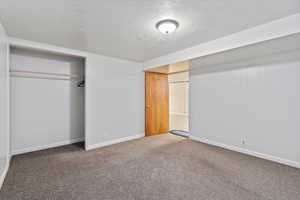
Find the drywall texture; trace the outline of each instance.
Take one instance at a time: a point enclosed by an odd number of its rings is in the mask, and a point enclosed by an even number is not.
[[[84,88],[77,88],[78,79],[72,79],[63,77],[44,75],[36,75],[17,73],[11,73],[11,129],[12,149],[13,153],[21,153],[61,143],[67,143],[71,140],[84,137]],[[82,59],[30,50],[11,48],[11,69],[70,74],[84,74],[84,62]]]
[[[168,76],[169,86],[169,97],[170,105],[169,103],[170,110],[169,108],[170,112],[169,117],[170,117],[169,124],[170,130],[180,130],[189,131],[188,111],[189,109],[188,104],[189,106],[189,83],[185,81],[189,81],[189,75],[188,71],[183,73],[171,74]]]
[[[266,155],[275,157],[295,163],[300,163],[299,135],[300,129],[299,123],[300,119],[300,97],[299,92],[300,78],[300,50],[296,51],[288,52],[257,58],[246,59],[227,63],[223,63],[219,62],[217,67],[212,66],[206,66],[203,61],[196,62],[192,62],[191,85],[191,106],[190,110],[191,122],[191,134],[195,137],[221,144],[228,146],[232,146]],[[209,72],[207,69],[211,67],[215,70]]]
[[[0,22],[0,189],[4,178],[8,164],[9,156],[9,127],[8,122],[9,124],[8,118],[9,114],[8,105],[8,82],[8,47],[6,39],[6,33]]]
[[[144,133],[144,75],[142,71],[142,65],[143,64],[96,55],[89,55],[86,62],[86,74],[87,78],[86,97],[86,147],[88,148],[95,145],[113,140]]]

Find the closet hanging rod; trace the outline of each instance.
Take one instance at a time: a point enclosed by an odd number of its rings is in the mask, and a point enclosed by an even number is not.
[[[69,74],[59,73],[43,72],[30,71],[24,70],[15,70],[11,69],[10,72],[25,73],[37,74],[48,75],[61,76],[73,78],[82,78],[84,77],[79,75],[73,74]]]

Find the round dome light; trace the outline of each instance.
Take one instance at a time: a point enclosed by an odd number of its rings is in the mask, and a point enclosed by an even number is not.
[[[166,20],[159,21],[156,25],[156,28],[162,33],[167,35],[172,33],[178,28],[179,24],[177,21],[168,19]]]

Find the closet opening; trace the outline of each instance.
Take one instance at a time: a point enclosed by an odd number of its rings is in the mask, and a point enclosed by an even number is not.
[[[155,135],[169,133],[184,137],[189,137],[189,71],[190,69],[188,60],[187,61],[171,64],[146,70],[145,75],[145,122],[146,136],[150,136]]]
[[[51,148],[80,142],[79,146],[84,149],[85,127],[85,58],[55,53],[42,50],[11,46],[10,49],[10,113],[11,143],[11,150],[13,155]]]

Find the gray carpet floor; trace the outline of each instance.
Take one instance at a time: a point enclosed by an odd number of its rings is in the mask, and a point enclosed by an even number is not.
[[[300,170],[286,166],[201,143],[168,134],[148,137],[118,144],[86,152],[82,148],[82,144],[78,144],[25,154],[13,157],[10,170],[0,193],[0,200],[123,200],[258,200],[300,200]]]

